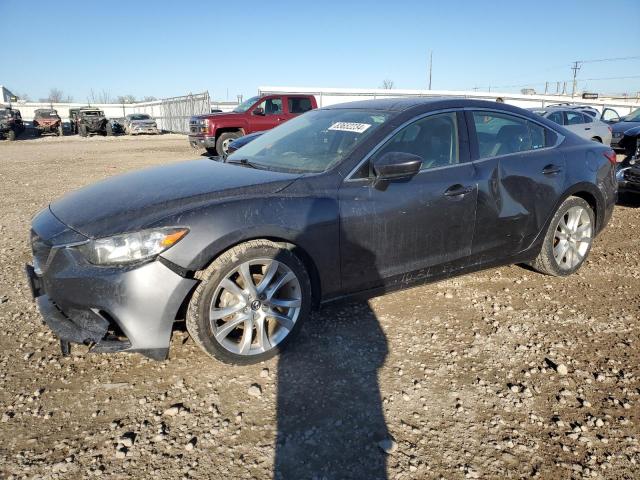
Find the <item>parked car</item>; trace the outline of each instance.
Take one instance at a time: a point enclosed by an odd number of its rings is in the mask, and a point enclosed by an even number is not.
[[[226,156],[228,152],[228,146],[231,141],[247,134],[270,129],[288,120],[317,107],[314,95],[292,95],[284,94],[279,95],[256,96],[245,101],[229,113],[204,114],[191,117],[190,124],[189,143],[194,147],[204,147],[210,155]]]
[[[587,105],[583,105],[572,103],[559,103],[555,104],[551,104],[546,106],[548,108],[555,107],[559,107],[577,110],[587,114],[594,118],[602,121],[608,123],[612,121],[617,121],[620,117],[616,110],[608,107],[603,108],[602,112],[594,107]]]
[[[609,145],[611,141],[611,127],[605,123],[593,118],[590,114],[585,113],[577,109],[561,107],[550,107],[548,108],[532,108],[530,110],[559,125],[562,125],[569,130],[586,139],[595,141]]]
[[[81,136],[85,137],[92,133],[95,133],[109,136],[113,135],[113,125],[105,116],[103,111],[97,108],[90,107],[79,108],[75,116],[74,122],[75,124],[74,130]]]
[[[616,176],[618,181],[619,195],[622,197],[629,194],[640,195],[640,158],[627,157],[622,162],[618,164],[617,174]]]
[[[25,129],[24,123],[22,119],[20,111],[16,109],[4,107],[5,108],[0,107],[0,136],[10,141],[15,140]]]
[[[34,113],[33,125],[36,131],[37,135],[41,135],[44,133],[53,133],[61,137],[64,134],[63,129],[62,120],[55,109],[37,109]]]
[[[77,134],[77,118],[80,108],[71,108],[68,113],[69,123],[69,129],[72,135],[73,134]]]
[[[616,199],[615,154],[609,147],[585,140],[547,119],[510,105],[477,100],[412,98],[373,100],[342,104],[308,112],[262,135],[220,163],[204,159],[172,164],[114,177],[69,194],[52,203],[33,219],[31,234],[34,263],[26,271],[43,319],[61,339],[65,352],[70,341],[90,344],[93,351],[136,351],[157,359],[167,357],[173,322],[186,306],[186,326],[193,339],[207,354],[226,362],[246,364],[268,359],[292,340],[314,307],[330,300],[351,295],[372,295],[503,264],[527,262],[541,272],[556,276],[571,275],[585,262],[596,235],[608,224]]]
[[[611,144],[614,149],[620,151],[626,151],[629,147],[630,138],[637,139],[640,128],[640,109],[636,109],[628,115],[621,117],[620,119],[611,121],[612,135],[612,142]],[[629,131],[628,139],[623,142],[623,139],[628,131]]]
[[[233,153],[245,145],[249,143],[257,138],[265,132],[256,132],[251,134],[245,135],[234,140],[229,143],[227,153],[229,155]]]
[[[144,133],[147,134],[159,134],[156,120],[151,117],[150,115],[141,113],[136,113],[132,114],[129,114],[125,116],[122,122],[123,131],[128,135],[135,135]]]

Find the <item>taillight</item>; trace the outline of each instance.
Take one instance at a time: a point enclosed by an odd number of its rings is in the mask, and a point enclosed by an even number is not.
[[[611,126],[607,126],[608,129],[611,134],[612,132],[612,127]]]
[[[617,163],[617,159],[615,151],[614,151],[611,149],[604,152],[604,155],[609,161],[612,165],[616,165]]]

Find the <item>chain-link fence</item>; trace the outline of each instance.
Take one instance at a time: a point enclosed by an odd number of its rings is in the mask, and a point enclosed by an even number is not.
[[[203,93],[191,94],[184,96],[168,98],[144,104],[135,104],[133,110],[137,113],[146,113],[155,118],[158,124],[158,128],[164,131],[179,133],[188,133],[189,129],[189,120],[192,115],[210,113],[210,99],[208,91]]]

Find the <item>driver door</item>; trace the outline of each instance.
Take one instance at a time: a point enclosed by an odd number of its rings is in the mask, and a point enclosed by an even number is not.
[[[474,167],[468,161],[468,144],[465,121],[459,112],[446,112],[422,117],[401,129],[369,158],[361,167],[344,181],[339,193],[341,273],[344,291],[351,292],[374,288],[386,283],[393,283],[393,279],[405,282],[441,272],[451,262],[470,255],[474,228],[477,192],[474,176]],[[411,178],[375,184],[371,166],[375,159],[389,152],[403,152],[419,155],[423,160],[421,171]]]
[[[282,97],[268,97],[258,104],[252,111],[251,128],[251,132],[269,130],[280,124],[284,120],[283,105],[283,101]]]

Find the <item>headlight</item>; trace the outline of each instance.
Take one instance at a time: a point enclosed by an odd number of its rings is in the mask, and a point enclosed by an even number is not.
[[[188,229],[182,228],[169,227],[165,228],[151,229],[93,240],[78,247],[89,262],[98,265],[116,265],[136,262],[154,257],[174,245],[188,233]]]

